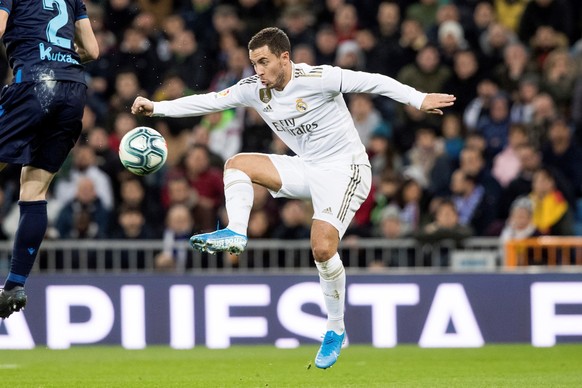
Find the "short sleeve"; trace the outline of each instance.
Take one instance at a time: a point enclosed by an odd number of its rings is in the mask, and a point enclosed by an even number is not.
[[[3,10],[9,14],[11,13],[13,5],[13,0],[0,0],[0,10]]]
[[[83,0],[75,0],[75,21],[86,18],[88,18],[86,6]]]

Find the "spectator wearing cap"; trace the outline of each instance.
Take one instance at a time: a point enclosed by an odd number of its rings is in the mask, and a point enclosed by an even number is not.
[[[511,206],[510,214],[505,225],[500,234],[500,243],[502,248],[508,241],[540,236],[541,233],[533,222],[533,212],[532,201],[526,196],[522,196],[514,200]]]

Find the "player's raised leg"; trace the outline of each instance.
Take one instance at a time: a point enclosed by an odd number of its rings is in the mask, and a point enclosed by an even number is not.
[[[281,180],[277,170],[267,155],[255,153],[243,153],[234,156],[226,162],[224,174],[225,202],[229,222],[227,227],[213,232],[195,235],[190,238],[190,243],[192,247],[200,251],[212,253],[227,251],[234,254],[241,254],[247,246],[247,231],[249,218],[253,203],[253,189],[252,184],[256,183],[275,191],[278,191],[281,186]]]
[[[319,273],[319,277],[328,316],[326,332],[320,348],[315,359],[315,365],[319,368],[328,368],[336,362],[341,350],[345,336],[344,313],[346,277],[344,266],[338,253],[339,238],[338,229],[323,220],[313,220],[311,235],[311,243],[317,269]]]

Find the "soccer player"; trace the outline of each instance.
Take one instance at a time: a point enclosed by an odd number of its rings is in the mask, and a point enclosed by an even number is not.
[[[274,197],[309,198],[313,201],[314,212],[311,230],[311,246],[319,276],[328,316],[326,333],[315,360],[316,367],[327,368],[336,362],[345,337],[344,308],[346,275],[338,251],[339,243],[355,213],[369,194],[371,183],[371,167],[365,150],[341,93],[370,93],[383,95],[430,113],[442,114],[441,108],[452,106],[456,97],[445,94],[425,94],[383,75],[352,71],[330,66],[313,66],[293,63],[290,59],[291,45],[286,34],[278,28],[265,28],[252,37],[248,45],[250,59],[256,74],[240,81],[235,85],[219,92],[185,97],[170,101],[154,102],[142,97],[137,97],[132,107],[132,113],[153,116],[179,117],[199,115],[236,107],[252,107],[297,156],[271,155],[252,153],[238,154],[226,161],[224,175],[225,197],[229,223],[226,229],[192,236],[189,243],[196,249],[212,253],[222,251],[240,254],[246,247],[248,222],[253,200],[252,182],[266,187]]]
[[[0,318],[6,318],[25,307],[27,301],[24,286],[32,268],[47,227],[46,195],[50,182],[61,166],[80,135],[87,88],[85,83],[82,63],[96,59],[100,53],[83,0],[46,0],[42,1],[2,0],[0,4],[0,35],[5,45],[10,66],[13,70],[13,82],[3,89],[0,95],[0,171],[9,163],[22,165],[19,197],[20,219],[14,242],[9,274],[0,295]]]

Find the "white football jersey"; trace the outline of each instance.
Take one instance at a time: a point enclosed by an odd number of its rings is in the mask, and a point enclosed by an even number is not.
[[[352,71],[326,65],[318,66],[311,66],[304,64],[292,64],[293,77],[282,91],[266,88],[257,75],[243,79],[233,86],[222,91],[189,96],[170,101],[155,102],[153,116],[183,117],[200,115],[237,107],[253,107],[269,126],[293,152],[308,162],[335,162],[339,161],[358,164],[369,164],[368,158],[343,97],[341,93],[369,93],[382,95],[419,109],[426,94],[384,75]]]

